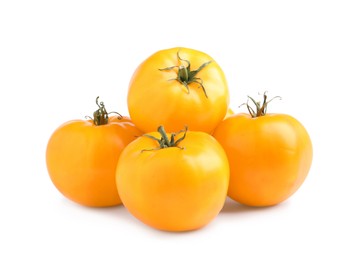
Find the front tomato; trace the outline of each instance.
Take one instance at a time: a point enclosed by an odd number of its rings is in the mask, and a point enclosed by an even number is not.
[[[98,97],[96,102],[100,108],[94,114],[94,120],[73,120],[65,123],[55,130],[47,143],[46,158],[47,168],[51,179],[56,188],[66,197],[75,202],[86,206],[101,207],[117,205],[121,203],[115,183],[115,171],[117,162],[120,154],[124,147],[138,136],[142,134],[128,118],[123,118],[119,116],[113,116],[109,117],[105,110],[103,103],[98,104]]]
[[[257,107],[256,111],[247,106],[252,115],[246,114],[238,114],[225,119],[215,130],[213,135],[220,143],[226,151],[230,165],[230,179],[228,195],[234,200],[246,205],[255,206],[269,206],[277,204],[285,200],[293,194],[301,185],[304,181],[309,171],[311,165],[313,153],[311,140],[307,132],[301,123],[291,116],[282,114],[266,114],[267,103],[265,94],[265,99],[262,107],[255,101]]]
[[[159,127],[159,131],[140,137],[128,145],[121,154],[117,167],[116,180],[120,197],[124,205],[129,211],[133,215],[144,223],[155,228],[168,231],[182,231],[198,229],[204,226],[217,216],[224,204],[227,193],[229,177],[229,168],[226,155],[219,143],[211,136],[202,132],[180,132],[176,134],[166,135],[163,127]]]
[[[155,131],[160,124],[164,126],[168,132],[175,132],[183,128],[186,123],[191,131],[202,131],[210,133],[223,119],[227,112],[229,100],[228,88],[225,76],[219,65],[208,55],[202,52],[196,50],[185,48],[174,48],[159,51],[148,58],[137,68],[131,79],[128,94],[128,107],[131,118],[138,128],[146,132],[150,132]]]

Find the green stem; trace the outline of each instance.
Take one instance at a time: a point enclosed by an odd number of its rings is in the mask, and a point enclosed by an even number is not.
[[[268,98],[265,91],[264,95],[263,93],[263,98],[262,105],[260,101],[255,101],[252,97],[248,96],[248,102],[245,104],[242,105],[246,105],[249,113],[252,117],[253,118],[259,117],[261,116],[265,116],[267,112],[267,107],[270,102],[274,99],[277,98],[281,99],[281,97],[280,96],[276,96],[271,99],[268,102],[267,100]],[[249,104],[249,100],[251,100],[255,106],[255,109],[252,108]]]
[[[172,80],[176,80],[180,83],[187,89],[187,90],[189,94],[189,84],[191,83],[195,83],[199,85],[202,89],[207,99],[208,97],[205,88],[203,85],[203,82],[201,78],[196,77],[199,72],[210,63],[213,61],[208,61],[202,64],[199,68],[195,70],[191,70],[191,66],[190,61],[180,58],[179,51],[177,53],[177,57],[179,61],[184,61],[187,65],[188,66],[181,65],[177,65],[168,67],[161,69],[158,70],[163,71],[167,71],[176,68],[178,69],[177,76],[176,78],[170,79]]]
[[[179,65],[178,77],[181,82],[188,82],[189,77],[189,73],[187,67],[186,67],[182,65],[180,67]]]
[[[169,139],[168,136],[163,126],[159,126],[157,130],[161,136],[159,140],[157,137],[156,137],[146,134],[144,136],[149,138],[153,140],[158,142],[159,147],[151,149],[145,149],[141,151],[147,151],[157,150],[173,147],[177,147],[181,149],[184,149],[178,146],[178,145],[181,141],[185,139],[188,128],[186,127],[182,130],[176,133],[171,133],[171,135]],[[176,140],[176,136],[183,132],[184,133],[183,136],[177,139]]]
[[[98,102],[99,98],[99,96],[97,96],[96,101],[98,108],[93,114],[93,118],[86,116],[91,119],[96,126],[104,125],[108,124],[109,118],[109,114],[113,113],[117,114],[119,119],[122,119],[122,117],[119,113],[115,112],[107,112],[105,106],[103,102]]]

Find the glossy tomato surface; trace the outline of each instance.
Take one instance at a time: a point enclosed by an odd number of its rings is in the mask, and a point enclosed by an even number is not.
[[[47,144],[46,157],[47,168],[51,179],[56,188],[66,197],[71,200],[82,205],[96,207],[103,207],[121,204],[121,202],[115,182],[115,168],[122,149],[138,136],[142,134],[134,125],[129,118],[113,116],[109,118],[108,124],[96,126],[92,120],[75,120],[67,122],[62,125],[54,131]]]
[[[228,195],[233,199],[243,204],[254,206],[269,206],[277,204],[285,200],[293,194],[301,185],[304,181],[309,171],[311,165],[313,154],[312,144],[309,136],[306,130],[301,123],[291,116],[282,114],[269,114],[262,116],[253,118],[247,114],[237,114],[226,119],[215,129],[214,136],[221,144],[227,153],[230,165],[230,181]]]
[[[156,130],[159,125],[163,125],[168,132],[175,132],[181,129],[186,125],[193,131],[202,131],[210,133],[223,119],[227,112],[229,100],[229,95],[228,88],[225,76],[220,66],[208,55],[200,51],[187,48],[178,47],[159,51],[153,54],[140,64],[134,73],[131,79],[128,92],[128,107],[130,116],[138,128],[145,132],[151,132]],[[190,65],[189,74],[187,69],[188,65]]]
[[[227,195],[229,176],[229,166],[225,152],[218,142],[211,136],[202,132],[187,132],[185,139],[176,147],[171,147],[160,149],[158,143],[150,138],[145,136],[138,138],[127,146],[122,153],[119,160],[117,170],[117,185],[122,202],[132,215],[146,224],[157,229],[169,231],[184,231],[197,229],[203,227],[216,217],[222,208]],[[153,132],[150,136],[159,137],[159,133]]]

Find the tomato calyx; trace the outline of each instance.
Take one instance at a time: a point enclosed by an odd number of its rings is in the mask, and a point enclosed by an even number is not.
[[[260,117],[261,116],[265,116],[267,112],[267,108],[268,104],[269,103],[273,100],[277,98],[281,99],[281,97],[280,96],[276,96],[269,100],[266,99],[268,99],[266,91],[265,93],[264,91],[262,104],[261,105],[261,101],[255,101],[252,97],[248,96],[248,102],[241,105],[246,105],[248,111],[252,118]],[[249,100],[251,100],[255,106],[255,109],[252,108],[249,104]]]
[[[203,84],[203,80],[201,78],[197,77],[196,77],[199,72],[210,63],[213,61],[211,60],[206,62],[202,64],[199,68],[195,70],[191,70],[190,67],[191,66],[190,61],[181,58],[179,53],[180,49],[177,53],[178,60],[187,64],[186,66],[184,65],[177,65],[159,69],[161,71],[168,71],[173,69],[176,68],[178,69],[177,76],[176,78],[169,79],[172,80],[176,80],[183,85],[186,89],[188,93],[190,93],[189,84],[191,83],[195,83],[199,85],[199,89],[201,87],[204,93],[206,98],[208,98],[208,97],[207,93]]]
[[[97,96],[96,101],[97,106],[99,107],[93,114],[93,118],[89,117],[91,116],[87,116],[85,117],[91,119],[96,126],[104,125],[108,124],[109,118],[109,114],[113,113],[118,115],[118,119],[122,119],[123,118],[122,115],[117,112],[107,112],[105,106],[103,102],[98,102],[99,98],[99,96]]]
[[[183,147],[179,147],[178,144],[185,139],[188,129],[187,125],[183,130],[175,133],[171,133],[170,138],[168,138],[167,134],[163,126],[161,126],[163,125],[159,126],[157,130],[160,134],[162,138],[159,139],[154,136],[146,134],[142,135],[144,136],[154,140],[158,142],[159,147],[150,149],[144,149],[140,152],[157,150],[173,147],[176,147],[180,149],[184,149]],[[185,133],[180,138],[176,139],[176,136],[180,134],[181,133]]]

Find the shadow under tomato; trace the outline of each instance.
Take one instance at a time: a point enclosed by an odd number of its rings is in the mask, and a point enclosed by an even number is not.
[[[65,198],[62,198],[62,201],[66,206],[71,207],[75,210],[89,212],[95,214],[99,214],[107,216],[107,217],[117,219],[117,218],[129,220],[131,218],[130,214],[127,210],[123,205],[123,204],[113,206],[103,207],[91,207],[78,204]]]
[[[134,220],[134,218],[132,216],[124,206],[124,205],[121,204],[119,205],[108,207],[103,207],[87,208],[87,210],[97,212],[97,214],[101,214],[114,219],[127,221],[129,222]]]
[[[220,213],[221,214],[233,214],[246,213],[262,211],[269,211],[275,208],[277,208],[284,207],[286,203],[283,203],[272,206],[260,207],[247,206],[236,202],[228,197],[227,198],[223,207]]]

